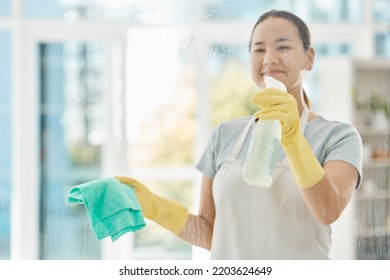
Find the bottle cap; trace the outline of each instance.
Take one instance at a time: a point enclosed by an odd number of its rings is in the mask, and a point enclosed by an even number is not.
[[[273,87],[281,90],[287,92],[287,90],[284,84],[278,80],[274,78],[267,76],[265,77],[264,78],[264,82],[267,88]]]

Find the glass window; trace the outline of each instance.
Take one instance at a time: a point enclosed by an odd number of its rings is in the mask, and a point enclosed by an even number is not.
[[[190,208],[193,186],[193,177],[198,174],[193,165],[195,140],[197,133],[197,128],[195,112],[196,106],[196,77],[191,48],[191,38],[177,30],[159,28],[157,29],[133,29],[128,32],[127,67],[128,78],[127,83],[128,118],[127,125],[128,129],[129,153],[128,157],[129,167],[129,176],[133,177],[142,182],[157,194],[176,201]],[[186,259],[191,258],[191,247],[163,228],[149,221],[146,227],[135,234],[134,258],[143,259]]]
[[[23,0],[24,15],[28,17],[51,18],[65,18],[69,20],[86,19],[106,19],[125,20],[129,23],[160,24],[177,23],[217,22],[236,21],[253,21],[257,19],[260,14],[273,8],[280,9],[292,9],[293,5],[283,0],[250,0],[237,4],[237,2],[232,0],[215,1],[203,0],[194,2],[189,0],[161,1],[151,1],[153,2],[139,0],[133,1],[79,1]]]
[[[199,90],[205,90],[209,99],[201,101],[210,114],[210,127],[225,120],[251,114],[257,110],[250,102],[251,96],[257,89],[251,78],[247,42],[237,41],[225,43],[216,40],[208,45],[209,53],[197,62],[193,55],[198,44],[203,48],[214,34],[202,34],[198,37],[166,28],[150,28],[155,25],[164,26],[180,25],[180,31],[184,27],[195,28],[200,24],[248,23],[253,24],[262,13],[271,9],[281,9],[294,12],[308,22],[338,23],[343,22],[362,23],[364,2],[372,4],[374,22],[390,23],[390,0],[249,0],[245,1],[223,0],[217,1],[205,0],[147,1],[21,0],[24,17],[40,19],[62,19],[64,24],[77,19],[112,20],[123,20],[130,25],[134,23],[143,28],[129,30],[128,34],[126,76],[127,109],[126,122],[128,152],[125,156],[129,167],[128,174],[140,180],[156,193],[191,207],[199,194],[194,179],[201,176],[194,167],[197,142],[204,134],[197,122],[204,124],[197,108]],[[110,75],[122,79],[109,71],[104,72],[106,58],[105,53],[106,43],[61,42],[38,45],[39,64],[36,69],[40,80],[40,157],[41,199],[40,203],[41,259],[100,259],[100,244],[92,234],[83,205],[65,205],[67,195],[71,186],[100,177],[102,173],[103,102],[104,76]],[[12,111],[11,100],[12,62],[11,33],[0,30],[0,258],[10,258],[10,231],[11,147]],[[148,227],[134,234],[134,248],[128,248],[132,259],[191,259],[191,247],[158,225],[148,220]],[[305,76],[307,92],[315,112],[319,100],[320,61],[325,56],[357,55],[355,46],[340,40],[316,46],[316,61],[313,70]],[[381,24],[372,25],[375,34],[375,55],[390,57],[390,37]],[[12,16],[12,0],[0,0],[0,18]],[[381,207],[378,214],[390,212],[387,208]],[[361,246],[357,250],[373,250],[371,243],[369,249]],[[383,258],[383,252],[377,251],[376,255]],[[375,251],[385,243],[387,236]]]
[[[362,19],[362,0],[318,0],[310,1],[304,0],[300,0],[296,2],[294,10],[297,14],[302,16],[302,18],[309,21],[330,22],[360,22]]]
[[[81,18],[88,19],[123,19],[130,23],[143,23],[152,24],[214,22],[225,22],[230,21],[243,22],[254,22],[262,13],[271,9],[278,9],[294,11],[299,15],[308,20],[319,21],[331,21],[338,22],[342,21],[355,22],[359,22],[362,17],[362,0],[317,0],[313,1],[301,0],[292,1],[276,0],[250,0],[239,3],[233,0],[213,1],[204,0],[195,2],[187,0],[171,1],[155,1],[151,2],[139,1],[131,1],[130,3],[125,1],[79,1],[23,0],[24,15],[28,17],[51,18],[65,18],[71,20],[76,20]],[[380,6],[389,1],[385,0],[377,0],[375,6],[381,13],[382,17],[386,15],[384,11],[380,10]]]
[[[147,259],[153,260],[160,259],[191,259],[191,246],[179,239],[173,234],[159,225],[147,219],[146,227],[139,231],[135,232],[135,238],[134,251],[131,258],[144,260]],[[191,204],[193,195],[192,190],[193,189],[191,181],[173,179],[159,180],[149,180],[145,178],[142,180],[144,184],[157,194],[175,201],[190,208],[193,206]]]
[[[108,19],[125,20],[130,23],[170,23],[183,16],[182,12],[186,6],[184,1],[169,1],[169,4],[164,1],[155,1],[151,2],[139,1],[82,1],[40,0],[22,0],[23,4],[23,15],[30,18],[63,18],[70,21],[82,19]]]
[[[11,67],[12,63],[11,59],[12,55],[11,46],[11,39],[9,31],[0,30],[0,113],[0,155],[1,153],[0,162],[0,238],[0,259],[8,259],[10,252],[10,203],[11,181],[11,157],[12,145],[11,139],[12,113],[10,108],[12,107],[11,96],[11,75],[12,71]]]
[[[65,5],[66,1],[54,0],[22,0],[22,7],[24,16],[30,18],[62,18],[67,8]]]
[[[115,1],[105,1],[96,4],[84,3],[81,5],[67,5],[68,16],[81,16],[86,18],[111,19],[124,19],[130,23],[164,24],[171,23],[186,23],[236,21],[252,21],[256,19],[261,12],[273,8],[277,4],[282,8],[286,8],[286,3],[282,0],[249,0],[238,4],[234,0],[212,1],[206,0],[196,1],[186,0],[164,1],[156,1],[150,2],[140,0],[136,1]]]
[[[183,36],[175,30],[153,29],[149,30],[129,30],[128,62],[127,66],[128,80],[127,92],[128,108],[128,138],[131,151],[129,156],[130,168],[164,166],[185,166],[193,163],[193,139],[196,134],[195,101],[195,81],[193,61],[190,60],[190,50],[186,48],[190,39]],[[157,48],[155,42],[159,42]]]
[[[4,0],[0,1],[0,17],[10,17],[11,15],[11,0]]]
[[[375,53],[377,56],[384,57],[390,57],[390,33],[377,33],[375,37]]]
[[[41,179],[41,259],[100,259],[100,245],[94,235],[88,222],[84,205],[66,205],[66,197],[71,187],[80,183],[93,180],[101,176],[100,160],[101,154],[102,114],[102,89],[103,53],[101,43],[89,43],[67,42],[68,43],[39,44],[39,50],[40,64],[38,73],[40,73],[40,93],[41,115],[40,119]]]
[[[325,43],[319,44],[313,46],[316,52],[315,62],[312,70],[305,75],[305,87],[307,90],[307,94],[310,100],[310,104],[315,111],[319,108],[320,96],[320,87],[321,71],[320,67],[321,63],[321,60],[327,56],[338,56],[342,55],[349,56],[353,55],[353,48],[350,44],[342,43]]]
[[[373,8],[373,15],[374,21],[379,22],[386,23],[390,23],[390,0],[373,0],[372,4]]]
[[[247,116],[253,114],[258,108],[251,103],[251,99],[254,93],[258,90],[253,81],[252,81],[249,62],[249,53],[247,45],[215,44],[210,47],[210,51],[208,59],[208,72],[209,88],[211,108],[211,127],[219,123],[233,118]]]
[[[239,3],[233,0],[224,0],[222,1],[201,1],[201,4],[199,6],[201,13],[197,16],[204,21],[217,22],[235,21],[242,22],[242,21],[251,22],[256,21],[259,16],[263,13],[271,9],[278,9],[280,6],[280,9],[288,9],[291,7],[290,3],[286,3],[286,1],[274,0],[256,0],[242,1]]]

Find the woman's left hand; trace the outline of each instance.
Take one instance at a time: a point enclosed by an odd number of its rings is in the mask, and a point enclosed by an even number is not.
[[[252,99],[252,103],[260,107],[259,111],[255,113],[256,117],[262,120],[270,120],[275,119],[279,120],[281,124],[282,134],[282,145],[291,142],[299,129],[300,129],[300,117],[296,101],[294,97],[290,94],[281,90],[274,88],[267,88],[256,93]]]
[[[278,119],[281,124],[282,136],[281,143],[286,154],[295,177],[299,186],[304,189],[312,187],[320,181],[324,176],[324,170],[318,161],[300,129],[300,117],[296,101],[292,95],[274,88],[268,88],[257,93],[254,97],[252,101],[262,109],[255,114],[255,116],[263,120]]]

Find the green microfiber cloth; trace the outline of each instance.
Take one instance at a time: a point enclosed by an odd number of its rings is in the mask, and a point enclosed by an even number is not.
[[[116,178],[106,178],[100,179],[75,186],[71,189],[67,199],[68,204],[84,204],[86,209],[91,226],[97,239],[101,240],[106,237],[110,236],[113,242],[127,232],[132,232],[140,229],[145,226],[145,222],[140,205],[132,188],[119,182]]]

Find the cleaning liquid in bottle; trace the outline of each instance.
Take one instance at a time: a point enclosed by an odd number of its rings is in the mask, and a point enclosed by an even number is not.
[[[258,120],[258,121],[252,133],[244,168],[243,174],[243,178],[246,183],[263,187],[270,187],[272,180],[272,175],[277,159],[281,138],[281,128],[279,120]],[[281,82],[271,77],[265,77],[264,82],[267,88],[273,87],[281,90],[287,92],[285,85]]]

